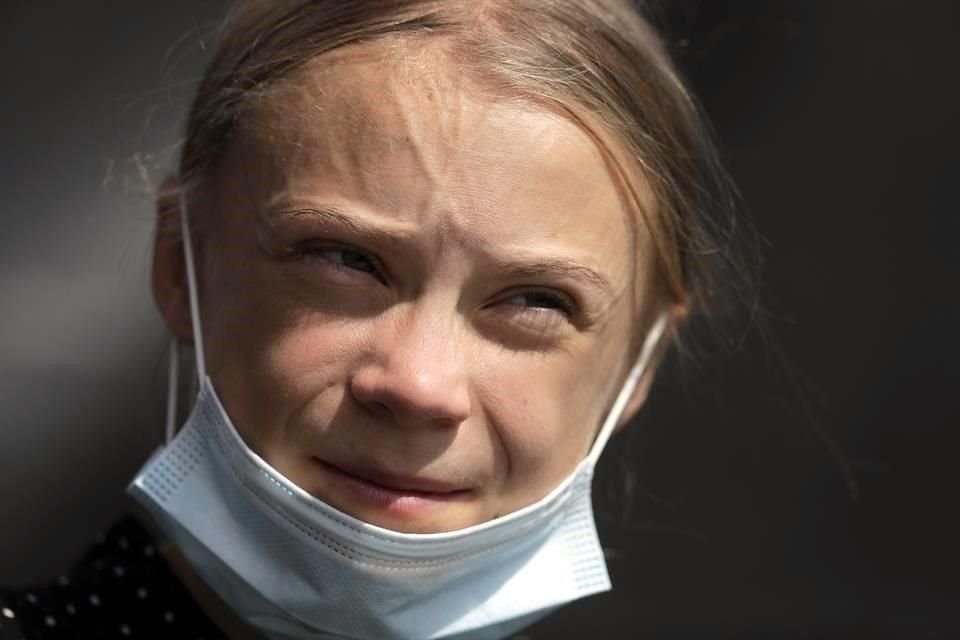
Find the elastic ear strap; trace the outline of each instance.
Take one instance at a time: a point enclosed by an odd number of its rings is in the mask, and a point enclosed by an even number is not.
[[[189,301],[193,333],[194,347],[198,382],[202,385],[206,377],[204,352],[200,318],[194,260],[187,208],[186,190],[182,187],[179,194],[180,204],[181,230],[186,266]]]
[[[176,425],[177,402],[179,379],[179,346],[176,337],[171,336],[168,357],[169,361],[168,372],[168,389],[166,413],[165,428],[165,444],[169,444],[175,435]]]
[[[657,319],[645,338],[641,351],[636,362],[630,371],[614,403],[601,427],[596,439],[587,458],[595,463],[604,449],[625,409],[641,378],[647,369],[655,351],[661,340],[669,323],[669,314],[665,311]]]

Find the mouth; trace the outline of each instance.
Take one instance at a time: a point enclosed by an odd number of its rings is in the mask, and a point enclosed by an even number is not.
[[[415,516],[453,502],[462,501],[472,493],[471,489],[441,480],[416,476],[401,476],[375,469],[331,463],[315,458],[317,466],[326,479],[325,483],[336,497],[336,502],[355,506],[378,509],[402,516]]]

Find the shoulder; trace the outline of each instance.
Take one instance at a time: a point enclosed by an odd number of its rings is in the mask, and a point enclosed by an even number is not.
[[[159,554],[155,540],[145,527],[132,517],[124,517],[100,537],[71,572],[58,578],[50,584],[34,588],[0,591],[0,640],[81,640],[105,638],[202,638],[212,640],[222,637],[173,575]]]

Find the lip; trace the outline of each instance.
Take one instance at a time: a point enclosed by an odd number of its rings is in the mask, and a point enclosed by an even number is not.
[[[412,515],[463,499],[472,492],[469,488],[436,479],[413,476],[403,476],[376,469],[354,465],[336,464],[313,458],[328,480],[327,484],[338,497],[338,502],[345,499],[352,504],[359,502],[364,505],[384,509],[397,515]]]

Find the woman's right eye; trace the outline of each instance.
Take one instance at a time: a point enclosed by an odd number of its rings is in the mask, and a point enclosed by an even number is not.
[[[297,248],[296,254],[298,258],[314,261],[320,261],[348,277],[368,275],[382,283],[386,283],[376,259],[364,252],[346,247],[334,245],[305,245]]]

